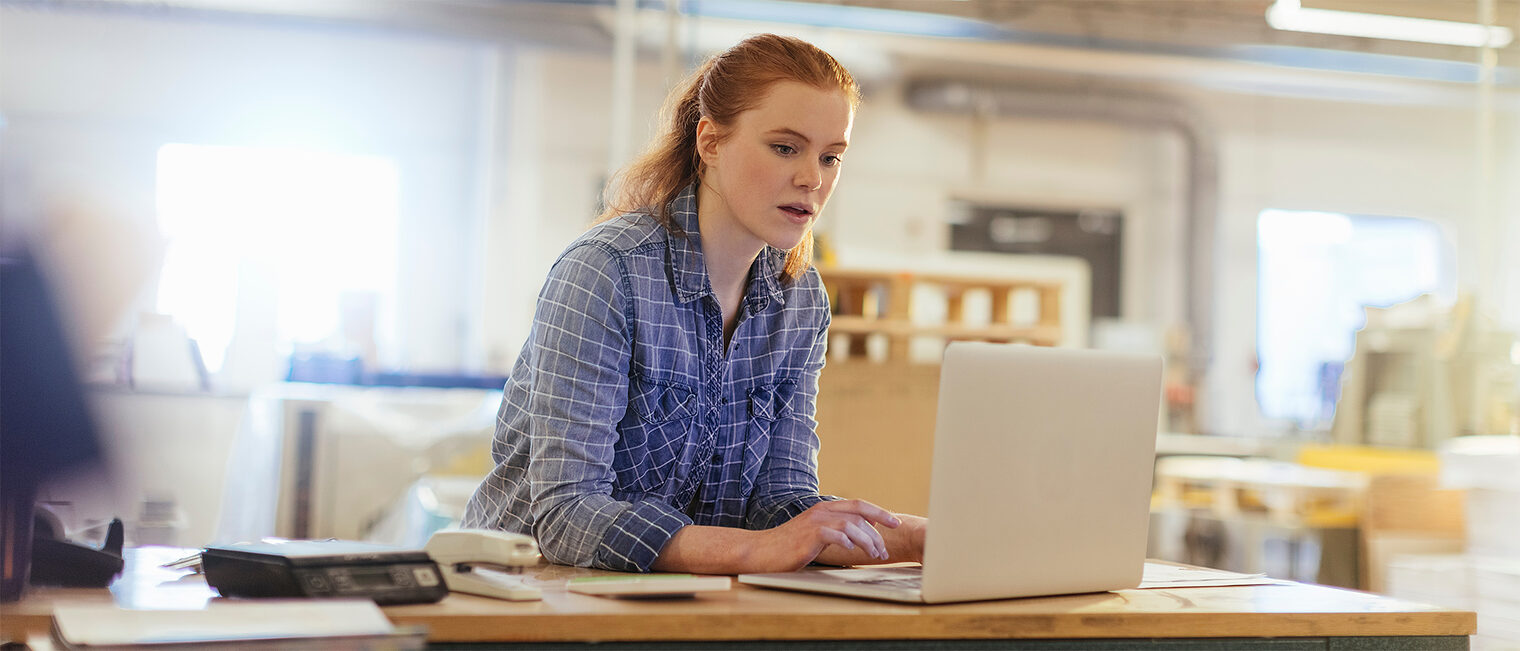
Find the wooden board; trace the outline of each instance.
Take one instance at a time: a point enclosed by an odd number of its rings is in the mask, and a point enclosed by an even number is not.
[[[826,494],[866,500],[893,511],[921,515],[926,514],[940,366],[897,362],[875,362],[853,359],[829,361],[821,375],[817,411],[818,431],[822,445],[819,457],[820,491]]]

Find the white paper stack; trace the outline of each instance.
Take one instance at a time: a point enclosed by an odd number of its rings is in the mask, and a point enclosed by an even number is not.
[[[1520,560],[1491,557],[1474,557],[1472,568],[1473,588],[1477,598],[1476,603],[1478,634],[1481,639],[1474,645],[1481,649],[1520,649]]]
[[[1465,516],[1467,539],[1467,552],[1474,555],[1516,559],[1520,559],[1520,491],[1516,491],[1474,487],[1467,489],[1465,499],[1466,511]]]
[[[1451,439],[1444,444],[1441,453],[1441,482],[1443,487],[1465,489],[1467,540],[1466,552],[1471,608],[1477,612],[1478,633],[1472,638],[1475,649],[1520,649],[1520,506],[1520,436],[1470,436]]]
[[[1475,602],[1472,584],[1470,558],[1464,554],[1401,554],[1393,557],[1387,566],[1386,589],[1387,594],[1396,598],[1455,609],[1470,610],[1474,608]]]
[[[1470,436],[1451,439],[1444,444],[1441,453],[1441,485],[1446,488],[1465,489],[1466,495],[1467,550],[1470,555],[1520,559],[1520,508],[1515,508],[1520,502],[1520,436]]]
[[[1520,437],[1503,435],[1499,436],[1466,436],[1449,439],[1443,444],[1439,454],[1441,462],[1441,483],[1448,488],[1487,488],[1503,490],[1520,491],[1520,452]]]

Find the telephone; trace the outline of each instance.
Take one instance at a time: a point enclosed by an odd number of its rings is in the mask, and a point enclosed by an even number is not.
[[[537,565],[539,555],[535,540],[525,535],[494,530],[474,529],[446,529],[434,533],[424,547],[441,569],[449,591],[466,593],[513,601],[528,601],[541,599],[541,589],[526,584],[523,569]]]
[[[99,588],[108,587],[123,571],[125,564],[123,553],[124,527],[121,519],[114,519],[108,526],[106,538],[101,548],[94,548],[64,539],[65,529],[59,517],[44,505],[35,506],[31,542],[30,583],[34,585],[46,585]]]

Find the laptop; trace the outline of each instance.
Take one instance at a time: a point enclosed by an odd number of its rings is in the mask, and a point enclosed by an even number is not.
[[[798,572],[738,575],[739,582],[751,585],[913,603],[940,603],[1107,591],[1138,586],[1145,562],[1152,474],[1160,403],[1162,367],[1160,356],[1005,344],[954,342],[946,348],[941,374],[930,485],[929,528],[922,567],[806,568]]]

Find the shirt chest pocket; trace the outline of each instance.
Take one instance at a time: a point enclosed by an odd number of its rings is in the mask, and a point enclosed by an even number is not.
[[[771,444],[778,421],[784,421],[794,415],[797,396],[795,380],[784,380],[777,382],[758,385],[748,390],[748,434],[746,444],[746,458],[741,487],[744,494],[749,494],[768,455],[772,453]]]
[[[627,412],[620,425],[620,436],[614,447],[613,469],[616,483],[613,491],[626,495],[647,493],[657,490],[669,479],[681,454],[696,412],[696,392],[689,387],[677,383],[636,376],[630,379]]]
[[[750,420],[766,426],[775,421],[789,417],[793,412],[793,398],[795,394],[795,381],[784,380],[779,382],[758,385],[748,390],[749,406],[748,416]]]

